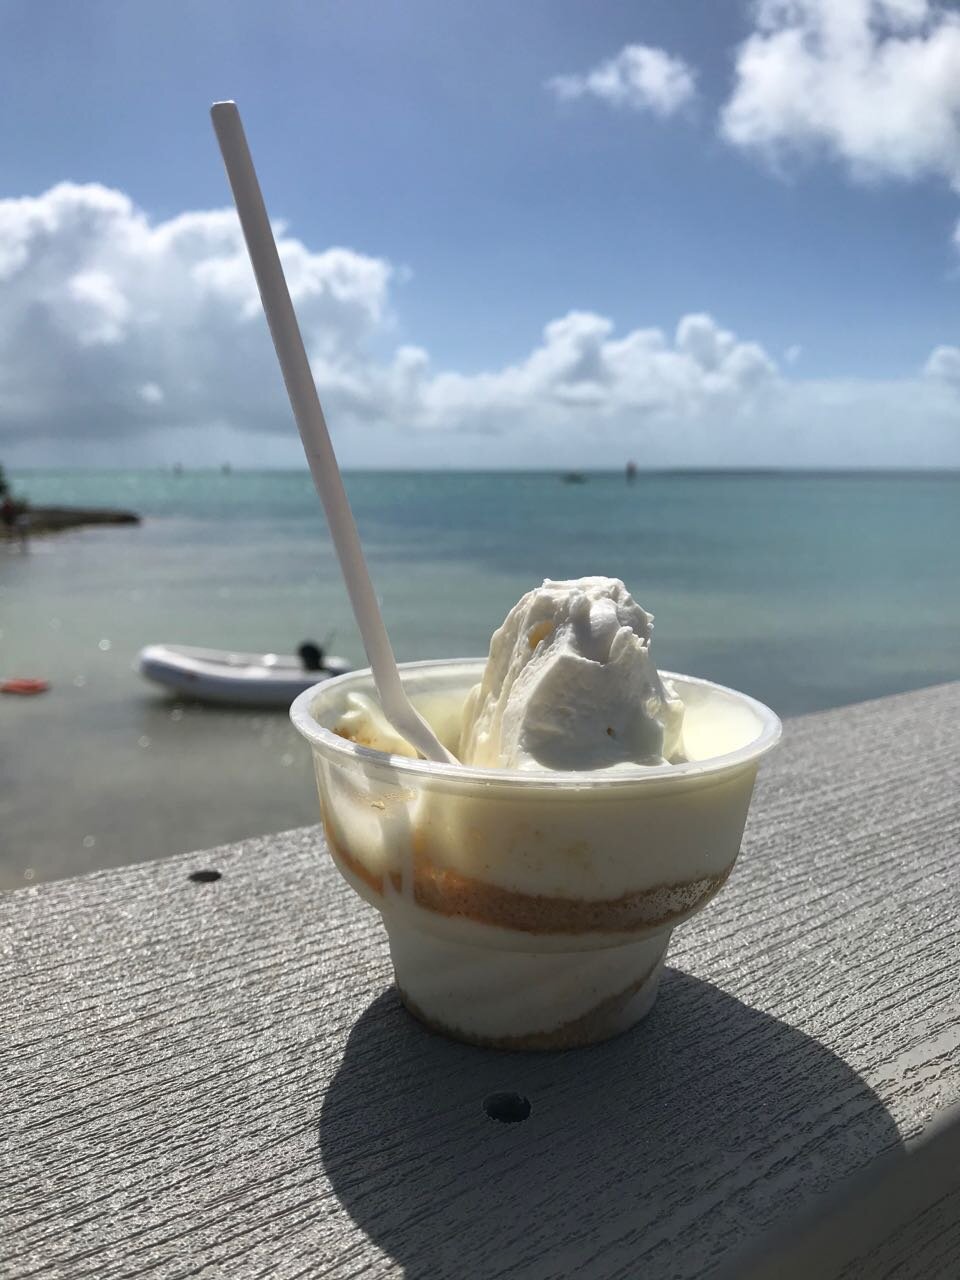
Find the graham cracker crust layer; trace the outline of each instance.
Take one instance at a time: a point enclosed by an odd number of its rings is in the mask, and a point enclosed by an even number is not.
[[[434,1033],[479,1047],[509,1051],[553,1051],[582,1047],[607,1040],[630,1028],[623,1023],[623,1015],[629,1002],[651,978],[660,963],[659,959],[654,965],[623,991],[602,1001],[582,1015],[549,1031],[501,1037],[490,1037],[472,1034],[457,1026],[447,1025],[427,1016],[397,982],[397,989],[403,1004],[414,1017]]]
[[[732,871],[733,861],[718,874],[687,881],[661,885],[605,900],[575,899],[544,895],[533,895],[505,889],[431,863],[418,848],[415,838],[412,864],[414,902],[425,909],[450,918],[461,918],[529,934],[629,933],[665,927],[715,896]],[[327,840],[335,859],[379,896],[384,893],[384,875],[372,872],[334,837],[329,822],[324,821]],[[401,892],[401,873],[392,871],[389,878],[394,891]]]

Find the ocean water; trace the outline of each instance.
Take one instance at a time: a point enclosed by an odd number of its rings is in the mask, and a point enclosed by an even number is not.
[[[563,484],[555,473],[364,473],[346,479],[397,656],[404,659],[485,653],[491,631],[523,591],[545,578],[597,573],[619,576],[656,618],[655,654],[660,667],[700,674],[746,690],[787,716],[960,677],[960,474],[651,474],[628,486],[621,475],[590,474],[583,485]],[[307,473],[37,472],[10,477],[35,502],[129,507],[144,515],[143,526],[90,529],[34,540],[28,553],[0,545],[0,675],[42,675],[54,687],[41,698],[0,700],[0,887],[188,850],[316,820],[317,811],[308,751],[278,713],[207,709],[174,701],[144,683],[132,668],[141,645],[160,640],[289,652],[304,638],[329,639],[332,649],[361,665],[363,656],[320,509]]]

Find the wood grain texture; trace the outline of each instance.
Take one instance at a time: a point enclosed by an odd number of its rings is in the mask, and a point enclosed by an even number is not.
[[[736,1273],[737,1258],[832,1204],[870,1168],[894,1166],[960,1094],[960,1009],[958,1003],[960,684],[794,720],[761,777],[741,859],[727,888],[700,918],[678,930],[657,1008],[636,1031],[595,1049],[531,1057],[472,1049],[432,1037],[398,1006],[378,918],[339,882],[314,828],[178,859],[15,891],[0,903],[0,1102],[2,1106],[0,1275],[7,1277],[411,1277],[686,1277]],[[893,1230],[834,1261],[846,1280],[956,1276],[958,1240],[948,1191]],[[518,1091],[533,1103],[526,1122],[502,1125],[484,1115],[482,1100],[496,1090]],[[216,883],[192,883],[188,873],[211,867],[223,873]]]
[[[899,1148],[883,1156],[826,1203],[816,1201],[808,1212],[786,1224],[773,1240],[762,1240],[736,1257],[723,1274],[733,1280],[809,1280],[813,1277],[835,1277],[839,1280],[908,1280],[914,1277],[956,1277],[960,1272],[960,1106],[953,1106],[938,1114],[921,1139],[910,1144],[906,1156]]]
[[[885,1234],[842,1271],[841,1280],[911,1280],[915,1277],[956,1277],[960,1268],[960,1187],[955,1186],[926,1207],[914,1218]]]

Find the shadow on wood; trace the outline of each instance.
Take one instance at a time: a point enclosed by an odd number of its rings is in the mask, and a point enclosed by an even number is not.
[[[345,1209],[382,1250],[402,1264],[410,1280],[444,1277],[698,1276],[710,1273],[745,1243],[782,1225],[876,1157],[900,1146],[898,1131],[878,1097],[842,1060],[811,1037],[697,979],[668,970],[657,1005],[645,1023],[613,1042],[564,1054],[520,1055],[478,1050],[436,1038],[408,1017],[392,990],[378,997],[357,1021],[323,1105],[319,1135],[326,1172]],[[528,1118],[502,1124],[486,1115],[483,1100],[499,1092],[530,1100]]]

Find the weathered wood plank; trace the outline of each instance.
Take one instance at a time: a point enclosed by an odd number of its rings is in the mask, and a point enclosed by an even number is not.
[[[355,901],[325,860],[315,828],[159,863],[16,891],[0,905],[0,1097],[4,1118],[0,1271],[3,1276],[293,1276],[682,1277],[715,1274],[829,1203],[883,1157],[896,1160],[960,1094],[958,733],[960,684],[795,720],[762,777],[741,860],[728,889],[699,919],[678,932],[658,1006],[644,1025],[612,1044],[562,1055],[500,1055],[443,1042],[411,1022],[390,991],[388,956],[374,914]],[[861,1255],[836,1258],[849,1280],[864,1280],[882,1255],[898,1277],[955,1275],[957,1242],[946,1188],[941,1206],[923,1205],[909,1221],[858,1245]],[[481,1101],[494,1090],[517,1090],[533,1103],[529,1120],[507,1126],[487,1119]],[[223,873],[215,883],[192,883],[188,873],[210,867]],[[924,1240],[923,1271],[910,1269]]]

